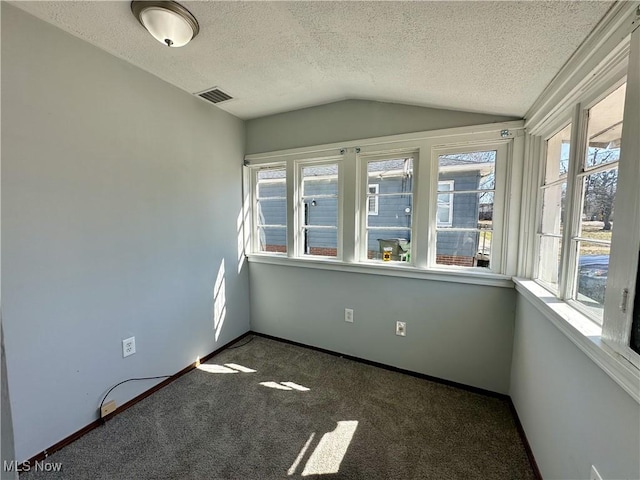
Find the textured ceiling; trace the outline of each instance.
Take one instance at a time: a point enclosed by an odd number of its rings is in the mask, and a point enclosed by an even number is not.
[[[182,2],[200,22],[200,34],[188,46],[172,49],[164,47],[149,35],[131,14],[129,1],[88,1],[22,2],[13,4],[191,93],[218,86],[236,98],[218,107],[244,119],[248,119],[345,99],[364,99],[505,115],[522,116],[609,8],[612,2],[540,1],[340,2]]]

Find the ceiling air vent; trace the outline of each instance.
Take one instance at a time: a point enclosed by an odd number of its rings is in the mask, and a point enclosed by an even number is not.
[[[205,100],[214,104],[218,104],[232,99],[234,98],[223,91],[216,87],[199,93],[197,95]]]

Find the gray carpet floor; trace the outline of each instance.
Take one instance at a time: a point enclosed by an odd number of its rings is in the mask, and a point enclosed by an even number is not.
[[[21,480],[52,479],[212,479],[216,480],[325,479],[407,480],[416,479],[535,479],[506,400],[482,395],[261,337],[254,337],[246,346],[224,351],[209,360],[206,365],[185,375],[48,458],[47,462],[62,462],[62,473],[29,472],[20,476]]]

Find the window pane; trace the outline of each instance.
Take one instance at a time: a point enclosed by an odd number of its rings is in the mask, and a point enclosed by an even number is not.
[[[275,225],[286,226],[286,199],[262,199],[257,201],[257,222],[259,226],[270,225]]]
[[[585,177],[583,184],[583,197],[582,220],[580,228],[580,236],[610,241],[611,239],[614,220],[614,202],[617,189],[618,171],[617,167],[611,169],[589,175]]]
[[[460,231],[442,230],[437,232],[437,240],[436,263],[440,265],[453,265],[469,267],[475,266],[485,268],[490,267],[492,230],[464,231]]]
[[[368,216],[367,223],[367,227],[395,227],[410,228],[412,216],[412,196],[407,194],[402,195],[393,195],[375,196],[370,198],[376,198],[378,202],[378,216]]]
[[[407,179],[411,178],[413,174],[413,158],[398,158],[396,159],[392,159],[376,161],[368,161],[367,166],[368,176],[372,181],[368,183],[379,183],[378,180],[383,180],[392,177],[399,177]]]
[[[441,192],[447,192],[453,190],[454,181],[443,181],[438,183],[438,191]]]
[[[438,204],[450,204],[452,200],[452,195],[450,194],[438,194],[438,200],[437,198]]]
[[[259,244],[258,248],[260,252],[272,252],[287,253],[287,242],[286,227],[258,227]]]
[[[257,198],[264,198],[277,197],[286,198],[286,170],[283,168],[268,168],[257,171]]]
[[[287,227],[286,176],[286,171],[284,167],[259,169],[256,173],[256,193],[257,201],[256,205],[257,247],[258,252],[287,253]]]
[[[549,234],[562,235],[565,213],[565,209],[567,182],[563,182],[543,189],[543,205],[541,231],[544,234]]]
[[[451,223],[447,225],[438,225],[438,227],[465,228],[470,228],[474,229],[481,228],[492,228],[494,200],[495,193],[492,191],[481,193],[455,193],[445,196],[452,197],[451,205],[452,209],[451,214]],[[440,208],[446,206],[439,203],[438,214],[440,216]]]
[[[323,198],[313,199],[307,198],[304,202],[305,225],[310,226],[332,226],[337,227],[338,219],[338,199],[322,197]]]
[[[450,205],[438,205],[438,209],[437,214],[438,216],[437,221],[439,226],[451,226],[452,220],[452,210]]]
[[[438,159],[439,169],[439,182],[454,180],[454,190],[460,191],[484,189],[495,190],[495,164],[497,151],[481,151],[477,152],[440,155]],[[439,183],[439,190],[443,191]]]
[[[379,188],[378,184],[368,184],[367,208],[368,214],[377,215],[378,213],[378,198],[375,194],[379,193]]]
[[[579,253],[578,256],[577,285],[575,299],[582,304],[587,307],[592,314],[601,321],[603,316],[604,303],[609,263],[610,246],[586,242],[578,242]]]
[[[558,285],[560,268],[561,248],[562,238],[542,236],[540,240],[540,249],[538,263],[538,278],[543,281],[556,286]]]
[[[625,96],[626,90],[626,84],[623,84],[613,92],[589,110],[588,131],[588,149],[585,161],[587,168],[619,160]]]
[[[302,180],[302,196],[301,200],[303,220],[301,228],[301,237],[297,240],[302,242],[302,254],[333,257],[337,257],[339,205],[338,194],[338,177],[339,169],[338,164],[306,165],[301,168]]]
[[[316,195],[333,195],[337,196],[338,192],[338,167],[335,163],[331,165],[325,165],[302,167],[303,191],[303,196],[308,197]]]
[[[570,146],[571,133],[572,125],[570,124],[556,134],[547,141],[547,155],[545,173],[545,184],[549,184],[558,179],[567,175],[569,166]]]
[[[401,261],[408,260],[408,251],[411,238],[413,189],[413,157],[401,158],[367,162],[369,193],[367,200],[369,211],[373,211],[377,206],[377,215],[368,215],[365,234],[367,258],[385,261]],[[377,189],[371,188],[375,185]]]
[[[387,261],[408,261],[410,252],[410,230],[406,229],[388,230],[378,230],[374,229],[367,232],[367,259]]]
[[[319,229],[307,228],[304,232],[304,254],[311,255],[329,257],[337,257],[337,229]]]

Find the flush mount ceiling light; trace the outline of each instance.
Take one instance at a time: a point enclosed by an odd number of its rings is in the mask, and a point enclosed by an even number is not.
[[[186,8],[174,1],[132,1],[131,6],[132,13],[144,27],[148,30],[150,34],[160,42],[170,47],[180,47],[185,45],[199,33],[199,26],[197,20]]]

